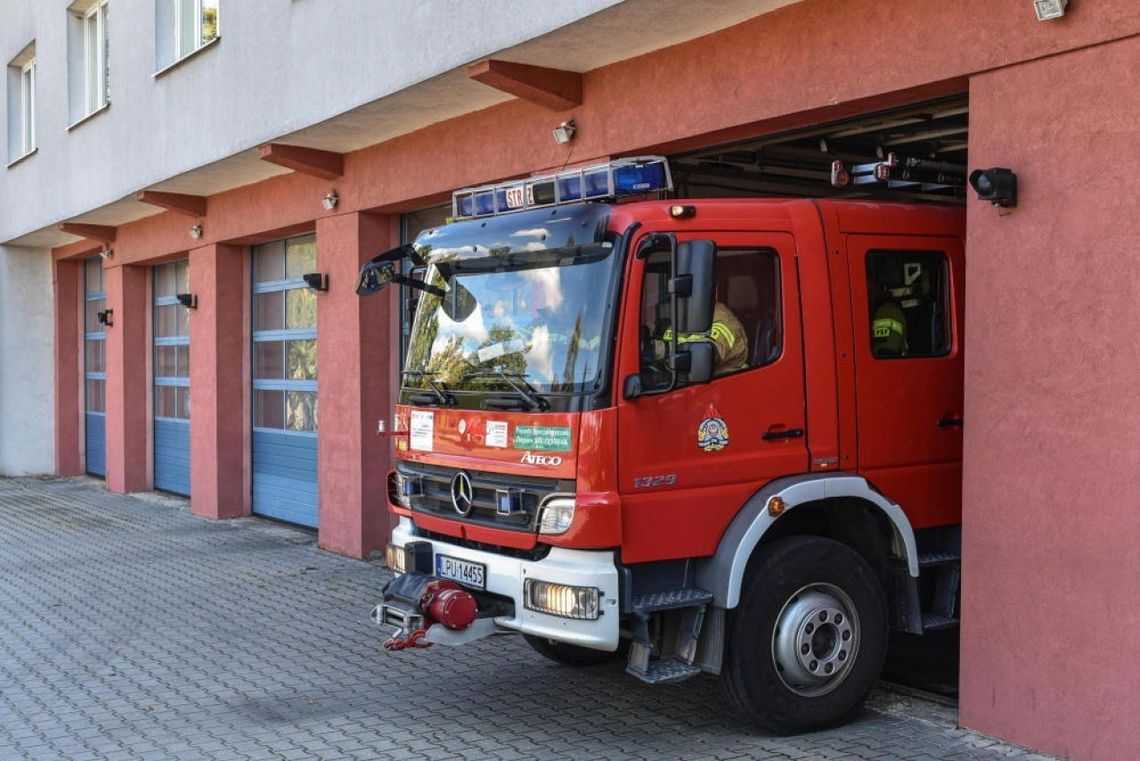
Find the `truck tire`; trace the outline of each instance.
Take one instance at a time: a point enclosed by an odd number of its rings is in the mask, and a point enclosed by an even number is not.
[[[567,666],[580,667],[597,665],[615,659],[620,653],[621,649],[617,652],[601,651],[552,640],[548,638],[529,635],[524,635],[525,640],[539,653],[551,660]]]
[[[761,547],[762,556],[746,577],[739,606],[733,611],[722,682],[731,701],[753,722],[768,730],[786,734],[827,727],[843,722],[857,713],[883,668],[888,636],[885,594],[871,566],[851,548],[834,540],[813,536],[792,536]]]

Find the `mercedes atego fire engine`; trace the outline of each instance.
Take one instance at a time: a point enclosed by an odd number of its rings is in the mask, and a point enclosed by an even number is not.
[[[392,429],[397,467],[389,480],[390,510],[399,517],[385,559],[396,575],[372,615],[389,632],[388,649],[464,644],[499,633],[521,633],[542,655],[572,666],[626,656],[630,675],[650,683],[676,682],[705,672],[719,675],[731,699],[763,727],[796,732],[841,721],[857,710],[881,671],[890,630],[917,633],[956,625],[959,585],[963,354],[963,209],[867,201],[791,199],[648,200],[673,188],[666,159],[641,156],[453,194],[453,222],[421,233],[415,242],[378,256],[363,267],[358,292],[365,296],[393,283],[420,291]]]

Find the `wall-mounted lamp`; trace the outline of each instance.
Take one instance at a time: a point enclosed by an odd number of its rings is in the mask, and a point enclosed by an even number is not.
[[[189,229],[189,234],[191,238],[197,240],[201,238],[203,234],[204,229],[202,224],[196,224]]]
[[[1013,208],[1017,206],[1017,178],[1015,173],[1007,168],[996,168],[978,169],[971,173],[969,177],[969,183],[977,193],[980,200],[989,201],[996,206]]]
[[[186,293],[180,293],[176,295],[176,297],[179,303],[183,306],[189,309],[196,309],[198,305],[198,302],[196,294]]]
[[[328,275],[324,273],[315,272],[302,275],[302,278],[308,287],[320,291],[328,291]]]
[[[113,326],[113,309],[107,309],[97,312],[97,318],[99,323],[107,327]]]
[[[1034,7],[1037,19],[1040,21],[1045,21],[1060,18],[1064,15],[1068,4],[1068,0],[1034,0]]]
[[[320,200],[324,209],[329,211],[333,210],[338,206],[340,198],[338,193],[334,188]]]
[[[99,253],[100,257],[104,260],[112,258],[114,254],[113,250],[105,246]]]
[[[554,128],[552,132],[555,142],[559,144],[565,144],[570,142],[573,138],[577,130],[576,123],[573,119],[562,122],[562,123]]]

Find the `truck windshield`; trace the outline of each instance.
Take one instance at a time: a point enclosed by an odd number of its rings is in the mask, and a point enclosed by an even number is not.
[[[448,296],[432,291],[422,294],[410,338],[404,381],[405,388],[429,388],[429,381],[444,385],[449,391],[502,391],[513,394],[519,381],[523,381],[540,394],[593,392],[602,362],[604,324],[614,268],[612,263],[613,241],[605,241],[550,249],[511,251],[487,251],[487,255],[435,261],[426,272],[426,282]],[[455,298],[465,302],[459,309],[446,301]]]

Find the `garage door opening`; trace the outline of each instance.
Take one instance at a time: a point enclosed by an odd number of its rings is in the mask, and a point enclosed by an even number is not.
[[[968,117],[968,102],[964,95],[792,131],[775,134],[669,157],[677,197],[813,197],[946,203],[964,203],[966,197]]]

